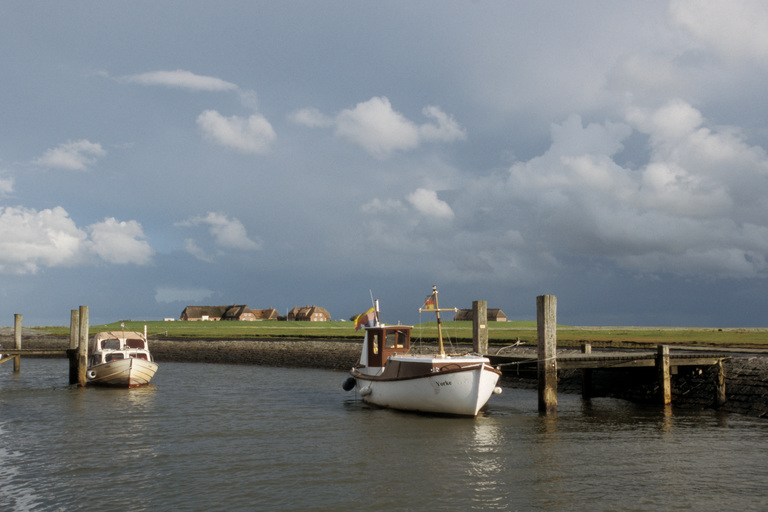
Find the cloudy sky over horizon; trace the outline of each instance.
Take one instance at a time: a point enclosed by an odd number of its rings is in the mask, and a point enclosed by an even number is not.
[[[336,318],[347,318],[368,308],[371,294],[381,300],[385,322],[426,322],[416,310],[435,283],[443,306],[471,307],[472,300],[483,299],[515,320],[534,320],[536,295],[557,294],[559,323],[578,325],[768,326],[768,201],[768,103],[764,101],[768,70],[768,4],[759,0],[582,2],[400,1],[373,3],[338,2],[164,1],[154,2],[9,2],[1,8],[0,174],[0,325],[13,325],[13,313],[24,313],[24,325],[67,324],[70,310],[88,304],[92,322],[177,317],[186,305],[246,304],[258,308],[321,304]]]

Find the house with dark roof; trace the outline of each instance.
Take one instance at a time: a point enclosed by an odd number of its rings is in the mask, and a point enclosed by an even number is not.
[[[497,309],[487,308],[487,321],[496,321],[503,322],[507,321],[507,317],[501,309]],[[454,315],[454,321],[473,321],[473,309],[461,309]]]
[[[269,320],[277,320],[280,316],[276,309],[272,308],[261,310],[252,310],[246,305],[231,305],[227,306],[187,306],[180,315],[180,320],[193,321],[246,321]]]
[[[331,314],[324,308],[312,305],[313,306],[295,307],[288,312],[287,317],[287,321],[331,321]]]

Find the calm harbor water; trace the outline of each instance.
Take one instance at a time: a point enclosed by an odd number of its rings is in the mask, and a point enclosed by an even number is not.
[[[325,371],[206,364],[164,363],[150,387],[132,390],[82,389],[67,387],[67,360],[23,359],[21,374],[13,374],[11,362],[0,366],[0,510],[69,511],[173,511],[500,510],[768,510],[768,421],[707,412],[671,411],[608,399],[587,400],[561,394],[556,417],[539,417],[535,391],[508,389],[494,398],[482,416],[475,419],[437,417],[370,408],[340,389],[345,373]]]

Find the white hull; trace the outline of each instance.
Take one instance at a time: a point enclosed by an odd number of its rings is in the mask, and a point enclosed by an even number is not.
[[[108,386],[132,388],[148,384],[156,372],[158,365],[154,362],[136,358],[128,358],[100,364],[88,368],[88,382],[91,384]]]
[[[363,401],[380,406],[403,410],[455,415],[474,416],[484,407],[495,390],[500,376],[498,372],[491,368],[483,358],[473,358],[474,362],[460,357],[454,359],[461,362],[462,369],[452,370],[445,366],[445,370],[428,375],[398,379],[383,379],[353,371],[356,383],[356,389]],[[448,358],[436,360],[447,364],[454,358]]]

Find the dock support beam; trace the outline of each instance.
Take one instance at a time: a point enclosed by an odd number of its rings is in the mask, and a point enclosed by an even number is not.
[[[582,396],[585,400],[591,398],[592,390],[592,369],[582,369]],[[581,345],[581,352],[584,354],[591,354],[591,343],[586,342]]]
[[[16,350],[22,350],[22,314],[14,314],[14,339],[15,341],[14,346]],[[14,358],[14,372],[20,372],[21,362],[21,356],[17,354]]]
[[[547,414],[555,414],[557,409],[557,372],[556,349],[556,317],[557,301],[556,296],[550,295],[537,296],[538,359],[538,408],[540,413]]]
[[[481,300],[477,300],[472,302],[473,310],[473,352],[484,355],[488,354],[488,333],[487,310],[487,301]]]
[[[670,364],[669,345],[659,345],[657,351],[656,368],[657,368],[660,390],[660,402],[664,405],[668,405],[672,403],[671,393]]]

